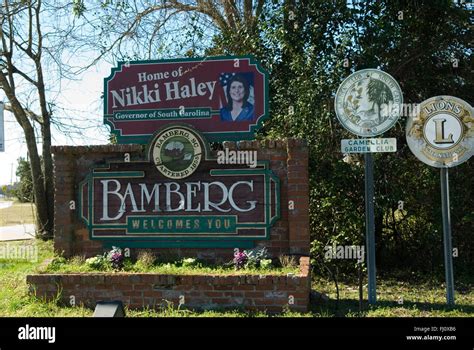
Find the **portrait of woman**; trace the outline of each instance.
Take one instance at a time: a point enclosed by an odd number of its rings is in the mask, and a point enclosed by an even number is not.
[[[254,117],[254,106],[248,101],[250,90],[248,81],[241,75],[235,74],[228,82],[226,86],[227,105],[220,109],[221,121],[252,121]]]

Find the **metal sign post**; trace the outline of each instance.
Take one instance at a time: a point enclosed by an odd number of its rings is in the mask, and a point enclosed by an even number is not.
[[[407,143],[413,154],[420,160],[430,166],[440,168],[441,198],[443,229],[444,253],[447,305],[455,305],[454,294],[453,253],[451,235],[451,226],[449,192],[449,183],[448,168],[460,165],[468,160],[474,153],[474,134],[472,130],[473,124],[473,109],[467,102],[452,96],[436,96],[423,101],[420,105],[418,115],[408,117],[406,132]]]
[[[371,153],[364,153],[365,163],[365,207],[366,229],[367,260],[368,276],[368,300],[369,304],[376,304],[376,275],[375,242],[374,208],[374,168],[373,157]]]
[[[336,92],[335,105],[336,114],[343,127],[352,133],[362,137],[371,137],[380,135],[391,128],[397,121],[401,113],[403,100],[402,92],[396,80],[387,73],[376,69],[364,69],[353,73],[343,81]],[[374,222],[374,166],[372,153],[387,152],[396,152],[396,139],[392,138],[371,138],[367,139],[355,139],[341,140],[341,152],[346,153],[364,153],[365,161],[365,204],[367,261],[368,277],[368,304],[376,304],[376,298],[375,227]],[[391,106],[384,110],[383,106]]]
[[[5,150],[4,123],[4,106],[3,102],[0,102],[0,152],[4,152]]]
[[[440,168],[441,178],[440,177],[441,186],[442,211],[443,227],[444,253],[446,286],[446,296],[448,305],[454,305],[454,288],[453,265],[453,257],[451,233],[450,203],[449,196],[449,181],[448,168]]]

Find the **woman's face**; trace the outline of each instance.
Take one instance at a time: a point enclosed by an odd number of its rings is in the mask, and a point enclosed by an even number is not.
[[[231,83],[230,90],[230,95],[231,99],[235,101],[240,102],[242,101],[245,95],[245,90],[244,86],[241,82],[235,81]]]

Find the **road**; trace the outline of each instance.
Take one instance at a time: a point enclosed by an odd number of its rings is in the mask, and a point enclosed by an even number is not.
[[[12,206],[13,202],[14,201],[4,201],[6,202],[0,201],[0,209],[4,209],[9,207]]]
[[[5,226],[0,227],[0,241],[25,240],[34,238],[35,228],[34,224],[25,224],[21,225]],[[5,209],[12,206],[13,201],[0,201],[0,210]]]
[[[33,239],[35,234],[35,228],[34,224],[23,224],[25,225],[20,225],[8,226],[0,227],[0,241],[4,241],[21,240]]]

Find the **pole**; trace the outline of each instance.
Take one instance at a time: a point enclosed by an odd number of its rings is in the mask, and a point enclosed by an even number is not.
[[[451,230],[450,208],[449,191],[449,181],[448,168],[441,168],[441,186],[442,208],[443,229],[444,251],[445,268],[446,290],[447,305],[454,305],[454,288],[453,265]]]
[[[376,275],[375,252],[375,235],[374,212],[374,177],[373,175],[374,171],[373,158],[371,153],[365,153],[365,188],[366,234],[367,258],[368,280],[368,300],[369,304],[376,304]]]
[[[363,314],[362,313],[363,305],[363,281],[362,266],[362,262],[360,262],[356,265],[358,265],[358,270],[359,296],[359,315]]]

